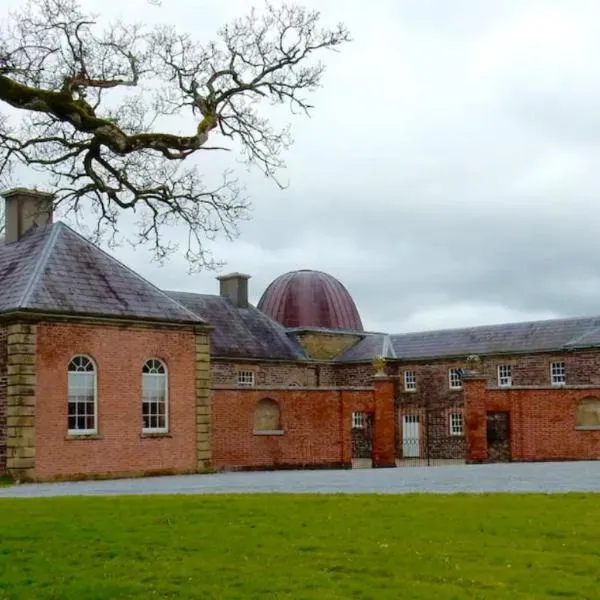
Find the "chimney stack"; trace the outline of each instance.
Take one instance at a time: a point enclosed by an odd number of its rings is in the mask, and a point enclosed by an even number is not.
[[[39,226],[53,223],[53,194],[22,188],[15,188],[4,193],[5,203],[5,243],[7,244],[18,241],[26,232],[34,226]]]
[[[241,308],[248,308],[248,279],[252,276],[237,272],[217,277],[220,283],[220,297],[229,297],[236,307]]]

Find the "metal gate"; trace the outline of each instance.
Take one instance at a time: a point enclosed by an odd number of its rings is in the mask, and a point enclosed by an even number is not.
[[[510,424],[510,412],[487,412],[486,417],[486,427],[488,454],[488,462],[511,462]]]
[[[398,466],[439,466],[465,463],[466,449],[464,434],[463,411],[461,406],[450,407],[433,405],[417,406],[399,406],[398,413],[398,442],[397,446]]]
[[[353,467],[372,467],[373,438],[373,414],[369,412],[352,412],[352,461]]]

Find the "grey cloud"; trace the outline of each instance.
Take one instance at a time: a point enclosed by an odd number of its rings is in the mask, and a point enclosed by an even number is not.
[[[238,169],[255,205],[251,221],[241,224],[241,237],[232,244],[221,239],[212,244],[216,255],[228,262],[227,269],[251,272],[251,295],[256,302],[265,286],[280,273],[301,267],[328,271],[340,279],[353,294],[368,329],[395,331],[557,316],[600,314],[600,236],[598,163],[600,158],[600,46],[593,26],[600,17],[598,2],[514,0],[499,3],[474,0],[370,3],[313,1],[328,21],[345,20],[356,41],[340,53],[327,56],[328,71],[322,88],[311,99],[316,106],[311,119],[293,119],[294,146],[286,155],[288,170],[281,175],[291,186],[283,192],[259,174]],[[164,269],[147,263],[147,253],[119,248],[117,256],[164,288],[216,292],[215,272],[187,276],[184,260],[175,256]],[[218,26],[246,6],[246,2],[214,3],[200,14],[197,3],[175,1],[147,18],[171,20],[186,28],[197,22],[194,35],[211,37]],[[210,173],[232,163],[230,154],[198,163]],[[137,0],[126,7],[130,14],[140,11],[146,0]],[[122,4],[106,1],[101,5],[117,14]]]

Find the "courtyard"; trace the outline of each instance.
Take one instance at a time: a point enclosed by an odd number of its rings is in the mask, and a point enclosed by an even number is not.
[[[209,494],[260,493],[287,493],[298,494],[313,493],[372,494],[441,493],[483,493],[506,492],[539,493],[600,492],[600,461],[521,463],[378,469],[229,472],[225,473],[128,479],[16,485],[0,489],[0,498],[15,498],[81,495]]]

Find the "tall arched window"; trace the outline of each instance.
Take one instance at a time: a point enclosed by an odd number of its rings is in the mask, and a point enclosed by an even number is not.
[[[92,434],[97,433],[97,391],[96,368],[91,358],[79,354],[71,360],[68,366],[68,432],[75,434]]]
[[[166,432],[168,429],[168,397],[167,374],[166,367],[163,362],[157,359],[150,359],[144,364],[142,377],[143,389],[143,402],[142,411],[144,432]]]

